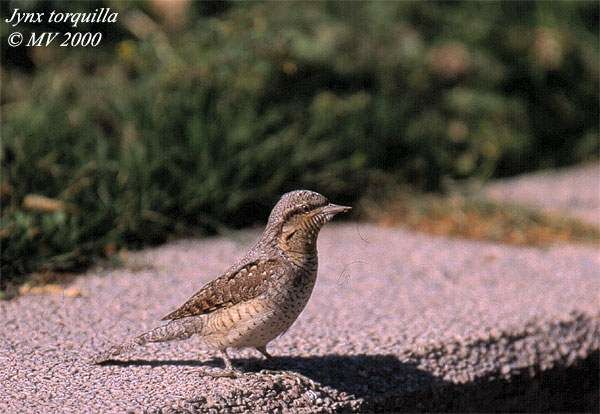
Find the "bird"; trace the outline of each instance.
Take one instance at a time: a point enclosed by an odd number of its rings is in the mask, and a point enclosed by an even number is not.
[[[296,190],[284,194],[272,209],[263,233],[245,255],[221,275],[205,285],[178,308],[161,319],[168,322],[119,345],[113,346],[93,359],[93,363],[102,363],[130,350],[148,343],[181,340],[197,335],[211,348],[219,353],[224,363],[224,369],[217,371],[204,371],[208,375],[222,377],[235,377],[242,373],[232,365],[227,349],[253,348],[269,360],[271,356],[267,349],[267,344],[285,333],[296,320],[308,302],[316,282],[318,266],[317,239],[321,228],[338,214],[350,211],[351,207],[333,204],[323,195],[309,190]]]

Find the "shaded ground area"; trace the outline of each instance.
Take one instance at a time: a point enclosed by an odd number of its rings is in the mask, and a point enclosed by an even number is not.
[[[549,212],[563,214],[577,218],[600,227],[600,162],[591,164],[557,171],[551,170],[497,181],[486,187],[485,194],[492,199],[505,202],[512,202],[542,209]]]
[[[319,241],[320,271],[315,291],[304,313],[290,331],[269,346],[276,358],[268,364],[251,351],[235,352],[236,363],[250,373],[239,379],[213,379],[198,375],[198,366],[221,364],[198,340],[153,345],[124,356],[121,361],[101,366],[88,365],[85,360],[107,346],[158,325],[160,319],[240,256],[258,233],[242,232],[228,238],[180,241],[134,255],[124,269],[96,270],[76,280],[71,288],[81,292],[81,297],[69,294],[28,295],[0,304],[3,328],[0,338],[0,412],[115,412],[127,410],[157,412],[189,412],[225,409],[229,411],[288,409],[316,412],[380,409],[399,410],[492,410],[526,407],[533,409],[597,409],[598,351],[600,347],[600,257],[593,247],[566,245],[548,248],[518,248],[488,243],[445,239],[393,229],[351,223],[324,228]]]

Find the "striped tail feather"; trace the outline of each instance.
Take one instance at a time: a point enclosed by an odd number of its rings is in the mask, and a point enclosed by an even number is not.
[[[154,342],[163,342],[187,339],[196,333],[200,332],[203,324],[203,319],[197,318],[193,321],[188,319],[174,320],[162,326],[153,329],[119,345],[115,345],[93,357],[91,363],[96,364],[111,360],[115,357],[141,346]]]

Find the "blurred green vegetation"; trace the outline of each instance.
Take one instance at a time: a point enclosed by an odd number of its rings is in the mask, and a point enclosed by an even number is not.
[[[213,232],[224,226],[243,226],[262,221],[282,191],[308,187],[346,204],[387,184],[402,182],[423,190],[442,190],[454,180],[480,179],[569,164],[598,156],[599,91],[598,8],[596,2],[300,2],[286,3],[154,2],[2,2],[0,39],[2,44],[2,162],[1,201],[2,283],[40,269],[75,269],[121,248],[160,242],[170,235]],[[11,29],[3,20],[17,7],[31,11],[68,10],[88,11],[105,6],[120,13],[116,24],[79,24],[78,31],[103,31],[102,48],[4,48]],[[69,25],[54,25],[47,29],[69,31]],[[25,29],[40,31],[42,26],[27,25]]]

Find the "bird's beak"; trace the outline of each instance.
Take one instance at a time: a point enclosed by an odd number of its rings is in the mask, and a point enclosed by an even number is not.
[[[322,212],[326,214],[330,214],[333,215],[350,211],[353,208],[351,207],[333,204],[327,204],[329,205],[323,207]]]

